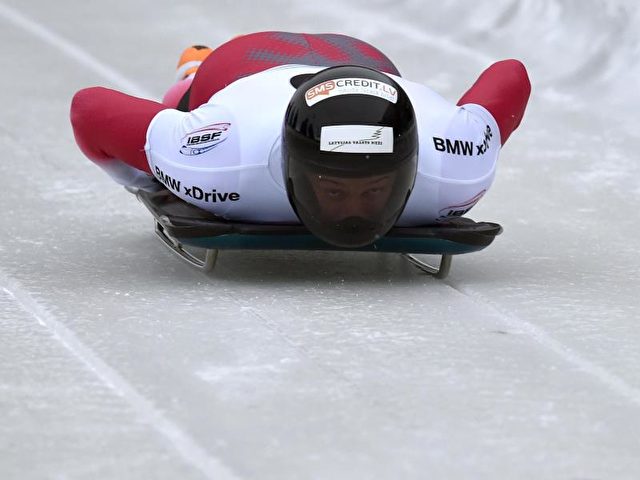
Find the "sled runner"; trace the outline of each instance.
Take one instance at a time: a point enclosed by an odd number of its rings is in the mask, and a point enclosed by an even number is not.
[[[442,224],[420,227],[395,227],[386,235],[367,247],[354,249],[340,248],[326,243],[314,236],[303,225],[251,224],[228,221],[183,201],[165,189],[156,192],[132,191],[154,216],[156,233],[166,246],[188,263],[206,272],[214,268],[219,250],[231,249],[236,250],[248,249],[364,251],[400,253],[419,269],[437,278],[445,278],[450,271],[452,256],[479,251],[487,247],[502,230],[499,224],[484,222],[478,222],[465,218],[457,218]],[[432,254],[441,256],[439,266],[432,266],[417,258],[414,254]],[[205,250],[204,256],[200,257],[189,251],[186,247],[197,247]]]

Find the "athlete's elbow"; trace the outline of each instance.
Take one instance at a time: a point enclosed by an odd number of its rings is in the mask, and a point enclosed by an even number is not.
[[[70,110],[70,120],[76,142],[84,154],[91,159],[95,160],[99,159],[103,156],[93,143],[98,127],[101,109],[99,99],[102,90],[107,90],[102,87],[92,87],[79,90],[72,99]]]
[[[502,136],[503,145],[514,130],[518,128],[524,116],[531,92],[531,84],[527,70],[525,66],[521,61],[514,59],[499,61],[500,75],[503,85],[501,89],[504,99],[502,102],[503,107],[498,115],[498,121]]]
[[[80,127],[93,118],[95,118],[98,111],[98,99],[100,95],[100,91],[105,89],[102,87],[89,87],[78,91],[74,96],[71,103],[70,112],[70,117],[73,128]]]
[[[500,65],[502,75],[509,80],[509,84],[513,86],[518,90],[520,95],[525,101],[529,98],[531,90],[531,84],[527,69],[522,61],[515,59],[505,59],[493,65]]]

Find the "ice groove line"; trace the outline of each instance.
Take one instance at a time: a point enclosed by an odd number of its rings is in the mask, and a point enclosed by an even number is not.
[[[278,325],[253,307],[247,307],[237,298],[227,293],[226,297],[233,303],[244,309],[248,312],[268,329],[277,335],[292,348],[301,355],[307,359],[320,370],[335,378],[340,382],[356,392],[357,395],[365,400],[376,409],[381,409],[381,413],[388,417],[393,416],[398,416],[393,412],[389,413],[383,408],[378,400],[369,396],[364,393],[358,384],[334,368],[324,365],[317,361],[317,356],[301,345],[294,341],[284,332],[280,329]]]
[[[19,283],[0,271],[0,289],[16,302],[22,309],[30,315],[42,326],[51,332],[54,339],[58,341],[74,356],[102,381],[107,386],[130,405],[138,416],[151,426],[172,445],[184,461],[201,472],[207,478],[218,480],[240,480],[237,476],[232,472],[218,459],[210,455],[191,437],[163,415],[153,404],[139,393],[115,370],[102,360],[88,347],[80,341],[76,335],[36,301]]]
[[[8,6],[0,2],[0,17],[30,33],[51,46],[56,48],[66,55],[120,88],[133,95],[146,98],[155,98],[152,94],[136,83],[130,80],[109,66],[101,62],[78,46],[72,42],[55,33],[41,24],[29,18],[21,13],[17,10]]]
[[[574,350],[551,336],[547,332],[531,323],[512,314],[505,313],[492,301],[470,288],[458,287],[448,283],[449,287],[475,302],[491,309],[497,314],[504,324],[515,330],[523,331],[541,345],[557,354],[566,361],[575,366],[588,375],[595,378],[612,391],[639,407],[640,407],[640,389],[634,387],[599,365],[583,357]]]
[[[378,12],[368,13],[362,8],[351,7],[344,2],[337,2],[340,4],[332,8],[324,2],[320,4],[306,3],[303,8],[311,11],[317,16],[331,16],[343,22],[345,18],[357,19],[359,26],[366,25],[360,36],[367,38],[367,32],[376,31],[386,31],[420,44],[432,46],[452,54],[468,58],[483,66],[493,63],[496,59],[491,56],[457,42],[450,38],[444,38],[440,35],[433,35],[408,22],[390,22],[387,17],[381,16]],[[371,28],[372,24],[378,28]]]
[[[247,312],[284,341],[288,345],[301,355],[309,360],[318,368],[338,378],[352,387],[357,387],[353,382],[334,369],[320,364],[316,361],[315,356],[303,346],[293,340],[274,322],[267,316],[263,315],[256,309],[250,306],[246,306],[240,299],[226,292],[226,297],[231,302],[237,305],[241,309]]]

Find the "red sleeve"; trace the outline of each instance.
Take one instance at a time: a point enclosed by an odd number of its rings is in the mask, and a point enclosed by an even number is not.
[[[83,153],[94,162],[99,163],[104,160],[117,159],[141,171],[151,174],[144,149],[148,126],[156,114],[167,107],[159,103],[127,95],[117,91],[99,87],[93,87],[78,91],[73,98],[70,115],[76,141]]]
[[[489,111],[497,122],[500,131],[502,145],[506,142],[510,135],[518,126],[522,120],[531,90],[531,85],[524,65],[517,60],[510,59],[495,63],[485,70],[474,84],[460,99],[457,104],[462,105],[470,103],[481,105]]]

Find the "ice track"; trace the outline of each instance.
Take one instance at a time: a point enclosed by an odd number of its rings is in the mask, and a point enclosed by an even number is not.
[[[640,199],[639,134],[640,8],[632,1],[483,0],[471,6],[457,2],[391,1],[261,2],[110,2],[109,7],[93,2],[0,0],[0,40],[5,75],[0,79],[1,231],[0,241],[0,479],[206,478],[225,479],[637,479],[640,475],[640,299],[638,203]],[[169,85],[179,51],[192,42],[216,45],[239,33],[268,29],[344,32],[372,42],[395,60],[405,77],[424,82],[455,102],[486,65],[503,58],[520,58],[528,67],[534,89],[525,121],[503,150],[495,186],[469,216],[502,224],[506,231],[484,252],[455,258],[450,278],[443,282],[422,276],[398,256],[315,252],[222,252],[215,273],[208,278],[178,262],[154,239],[150,214],[84,158],[75,146],[68,121],[69,102],[76,89],[98,84],[157,99]]]

